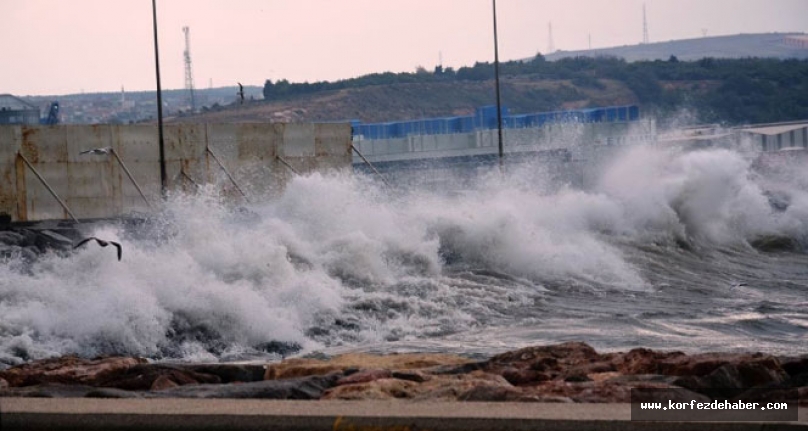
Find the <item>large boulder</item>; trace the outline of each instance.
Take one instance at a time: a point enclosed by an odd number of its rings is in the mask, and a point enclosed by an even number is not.
[[[0,372],[0,378],[6,380],[10,386],[16,387],[36,385],[46,383],[57,383],[69,385],[86,385],[95,386],[130,368],[148,362],[142,358],[120,357],[112,357],[93,359],[85,359],[74,356],[64,356],[64,357],[41,360],[13,367]]]
[[[245,398],[266,399],[316,400],[321,398],[326,390],[334,386],[340,374],[320,376],[313,376],[301,378],[280,380],[267,380],[255,382],[226,384],[210,384],[188,385],[153,391],[148,394],[152,397],[191,398],[232,398],[241,399]]]
[[[445,365],[459,365],[474,362],[470,359],[448,354],[416,354],[408,353],[400,354],[378,355],[358,353],[352,353],[337,356],[328,360],[301,358],[288,359],[276,364],[268,365],[265,375],[265,379],[272,380],[314,375],[322,375],[338,371],[342,371],[350,369],[373,369],[404,370],[421,369]]]

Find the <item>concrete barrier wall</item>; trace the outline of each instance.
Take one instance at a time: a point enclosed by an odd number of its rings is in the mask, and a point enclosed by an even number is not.
[[[136,211],[146,211],[150,208],[113,154],[80,154],[84,150],[112,147],[151,203],[158,203],[160,196],[160,172],[158,134],[155,125],[67,125],[62,126],[0,126],[0,212],[10,214],[15,221],[28,221],[71,218],[33,171],[37,171],[77,218],[113,217]],[[285,161],[300,173],[351,168],[351,130],[349,124],[314,124],[246,123],[242,124],[188,124],[166,125],[164,129],[165,153],[169,191],[192,190],[201,185],[213,184],[225,194],[237,197],[241,195],[216,162],[214,154],[248,195],[259,196],[280,191],[294,173],[279,160]]]
[[[642,120],[629,122],[575,123],[552,124],[537,128],[503,129],[504,152],[509,153],[545,151],[563,149],[581,151],[588,147],[604,145],[623,145],[644,142],[654,142],[656,138],[656,127],[653,121]],[[480,130],[471,133],[427,135],[414,135],[400,138],[382,139],[358,139],[353,143],[371,163],[448,157],[485,155],[498,153],[498,130]],[[358,164],[362,163],[362,159],[355,155],[352,163]]]

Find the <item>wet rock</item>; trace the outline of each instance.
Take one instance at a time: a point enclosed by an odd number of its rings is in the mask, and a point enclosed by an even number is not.
[[[293,342],[271,341],[256,346],[257,349],[268,353],[274,353],[279,355],[283,357],[294,354],[300,351],[302,347],[300,344]]]
[[[418,384],[414,382],[391,378],[380,379],[369,382],[338,386],[325,392],[322,399],[327,400],[379,400],[399,398],[411,398],[414,391]]]
[[[141,358],[114,357],[95,359],[84,359],[73,356],[64,357],[41,360],[13,367],[0,372],[0,378],[4,379],[13,387],[29,386],[47,383],[60,383],[70,385],[79,384],[97,386],[99,382],[109,379],[112,375],[119,373],[132,367],[147,362]]]
[[[48,249],[65,250],[72,249],[73,241],[69,238],[51,230],[43,230],[38,233],[36,241],[36,246],[40,248],[40,250],[44,251]]]
[[[610,361],[614,366],[616,370],[624,374],[663,374],[659,369],[658,364],[662,361],[669,361],[687,356],[681,352],[660,352],[642,348],[637,348],[625,353],[619,353],[610,355]]]
[[[102,380],[96,381],[94,385],[129,390],[151,390],[159,379],[159,385],[167,385],[170,380],[175,386],[190,385],[203,383],[212,384],[221,383],[221,379],[215,375],[196,372],[185,367],[162,364],[140,364],[110,375]]]
[[[792,238],[786,236],[766,235],[757,238],[751,241],[750,245],[756,249],[763,252],[791,252],[798,251],[800,247],[798,242]]]
[[[459,365],[472,362],[471,360],[459,356],[446,354],[401,354],[379,355],[352,353],[334,357],[328,360],[297,358],[285,360],[280,363],[268,366],[264,377],[269,380],[314,375],[322,375],[351,368],[366,369],[394,369],[398,370],[421,369],[443,365]]]
[[[392,377],[397,379],[410,381],[418,383],[424,382],[430,379],[430,377],[424,373],[420,371],[416,370],[397,370],[392,372]]]
[[[775,357],[758,353],[752,354],[706,353],[687,356],[681,356],[663,360],[657,363],[658,374],[682,376],[692,376],[701,377],[706,376],[725,365],[732,365],[737,368],[746,384],[763,384],[773,379],[778,379],[786,374]]]
[[[479,371],[475,371],[471,373],[463,375],[448,375],[438,376],[417,386],[412,396],[414,400],[457,400],[459,396],[478,386],[497,387],[519,390],[512,385],[500,375]]]
[[[509,369],[502,370],[500,374],[510,383],[517,386],[534,384],[551,379],[551,374],[528,369],[507,368]]]
[[[164,375],[161,375],[154,380],[151,385],[149,389],[152,391],[156,391],[161,390],[178,387],[181,386],[169,377]]]
[[[466,374],[471,372],[485,369],[488,364],[487,360],[483,362],[471,362],[460,365],[442,365],[431,367],[427,370],[430,374],[437,375],[445,375]]]
[[[185,369],[199,373],[213,375],[218,377],[222,383],[262,381],[266,370],[264,365],[217,364],[189,364],[182,367]]]
[[[523,348],[515,351],[508,352],[495,356],[488,361],[490,368],[496,368],[501,364],[506,364],[511,367],[524,369],[537,368],[543,366],[546,370],[548,366],[553,367],[557,367],[561,364],[568,366],[572,366],[591,363],[602,358],[592,347],[584,343],[578,342],[567,342],[567,343],[545,346]]]
[[[0,231],[0,244],[3,244],[13,246],[20,246],[24,239],[23,235],[19,233],[12,231]]]
[[[796,376],[802,374],[808,373],[808,355],[804,355],[797,357],[777,357],[782,369],[791,376]]]
[[[150,397],[198,398],[232,398],[241,399],[245,398],[268,399],[313,400],[320,399],[326,390],[334,386],[339,376],[334,374],[329,376],[317,376],[294,379],[276,380],[267,380],[256,382],[233,384],[211,384],[187,385],[149,393]]]
[[[392,377],[392,373],[390,370],[380,369],[369,369],[365,370],[359,371],[348,376],[340,378],[337,382],[337,386],[342,385],[358,383],[363,383],[384,378],[388,378]]]
[[[592,371],[614,371],[614,366],[604,361],[604,357],[600,355],[591,347],[584,343],[576,342],[569,342],[548,346],[530,347],[508,352],[495,356],[488,361],[484,367],[486,371],[501,375],[512,384],[521,386],[536,384],[541,382],[568,375],[585,376]]]
[[[83,397],[96,388],[90,386],[82,385],[51,383],[21,387],[11,387],[0,390],[0,397],[15,397],[38,398],[72,398]]]
[[[422,383],[394,378],[384,378],[362,383],[351,384],[338,386],[327,391],[322,399],[340,399],[344,400],[367,399],[389,399],[400,398],[420,401],[431,400],[457,400],[459,396],[478,386],[500,387],[518,390],[500,376],[481,372],[475,372],[470,374],[460,375],[443,375],[433,376]]]
[[[27,229],[23,229],[17,232],[22,235],[23,239],[19,245],[23,247],[36,247],[37,235],[34,231]]]
[[[525,393],[545,397],[551,396],[568,398],[580,403],[627,403],[631,401],[631,388],[667,389],[673,391],[674,401],[687,401],[694,399],[708,401],[706,396],[667,384],[661,383],[640,383],[628,384],[609,381],[593,382],[566,382],[559,380],[554,380],[538,386],[524,388]]]
[[[511,401],[525,401],[529,399],[520,389],[513,387],[506,387],[498,385],[480,385],[472,388],[461,394],[456,398],[460,401],[500,402]]]

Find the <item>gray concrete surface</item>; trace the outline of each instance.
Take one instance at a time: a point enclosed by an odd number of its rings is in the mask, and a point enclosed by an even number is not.
[[[150,209],[133,183],[138,184],[152,205],[160,200],[160,172],[158,134],[155,125],[134,124],[123,125],[0,126],[0,211],[11,215],[14,221],[31,221],[69,218],[67,213],[36,175],[35,170],[78,219],[115,217],[133,211],[146,212]],[[349,124],[314,124],[245,123],[241,124],[172,124],[165,127],[165,153],[168,189],[194,191],[197,184],[214,184],[221,193],[241,198],[217,162],[221,162],[248,194],[260,196],[281,190],[293,175],[290,169],[280,162],[281,158],[299,173],[322,172],[330,170],[348,170],[351,166],[351,129]],[[82,154],[86,150],[112,148],[121,160],[120,164],[112,154]],[[134,182],[126,174],[125,169],[131,172]]]
[[[800,421],[775,423],[727,422],[631,422],[629,404],[486,403],[466,402],[350,401],[205,400],[173,399],[82,399],[0,398],[0,427],[1,431],[22,430],[324,430],[341,431],[490,430],[601,430],[808,430],[808,409],[800,409]]]

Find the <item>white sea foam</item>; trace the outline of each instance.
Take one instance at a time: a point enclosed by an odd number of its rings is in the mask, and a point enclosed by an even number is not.
[[[798,181],[788,187],[790,206],[775,212],[744,156],[725,149],[685,153],[640,147],[613,162],[592,191],[550,186],[524,176],[529,167],[510,175],[492,174],[477,186],[452,195],[428,189],[393,195],[362,177],[313,175],[293,179],[282,195],[238,210],[221,203],[215,193],[172,197],[145,235],[120,226],[99,227],[93,235],[124,244],[123,260],[119,263],[109,248],[85,247],[65,257],[48,254],[29,267],[14,261],[0,267],[0,362],[11,363],[70,352],[88,356],[109,353],[210,360],[263,350],[272,341],[300,345],[304,350],[332,346],[439,337],[518,318],[520,310],[539,308],[547,292],[564,286],[644,292],[650,289],[641,269],[624,256],[620,244],[676,239],[719,245],[738,245],[761,235],[805,236],[808,196]]]

